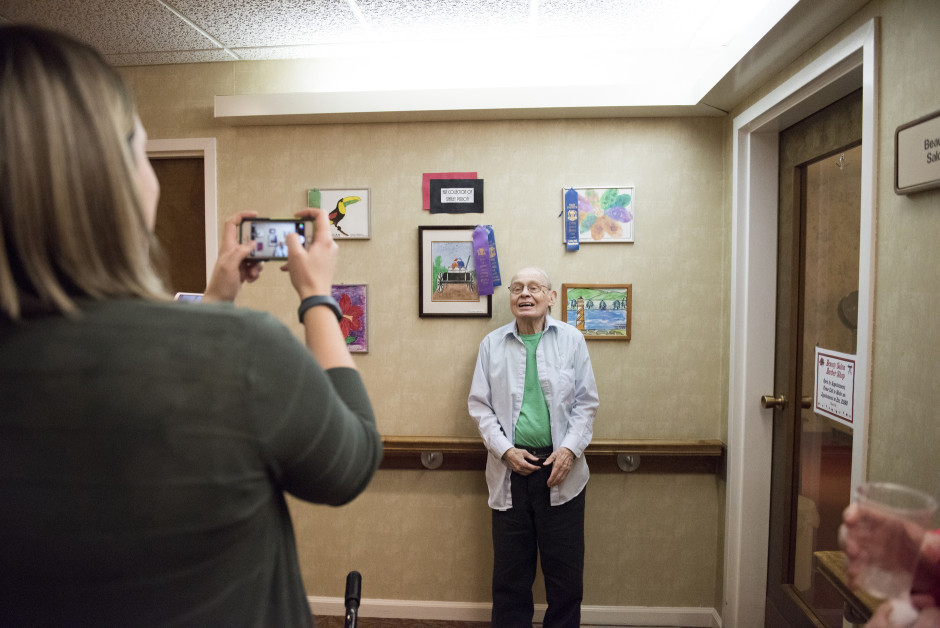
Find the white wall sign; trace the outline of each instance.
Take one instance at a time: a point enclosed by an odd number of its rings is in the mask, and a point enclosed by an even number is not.
[[[815,347],[815,394],[814,411],[850,427],[854,427],[854,388],[856,368],[856,356]]]
[[[900,195],[932,188],[940,187],[940,110],[927,116],[898,127],[895,136],[895,192]]]
[[[474,203],[474,188],[441,188],[441,203]]]

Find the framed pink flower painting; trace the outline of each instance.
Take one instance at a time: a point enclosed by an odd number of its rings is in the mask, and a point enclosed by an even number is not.
[[[343,315],[340,321],[341,330],[344,335],[349,352],[368,353],[368,286],[364,284],[334,284],[331,288],[331,294],[338,302]]]

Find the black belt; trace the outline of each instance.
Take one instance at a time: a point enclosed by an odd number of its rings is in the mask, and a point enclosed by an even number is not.
[[[553,452],[553,446],[540,447],[516,446],[518,449],[522,449],[536,456],[541,460],[547,459]]]

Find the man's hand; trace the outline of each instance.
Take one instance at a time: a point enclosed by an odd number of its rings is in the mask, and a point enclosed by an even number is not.
[[[502,455],[502,461],[513,471],[521,475],[526,476],[540,469],[537,465],[539,461],[538,457],[523,449],[514,448],[510,448]]]
[[[565,447],[561,447],[556,450],[545,460],[544,465],[554,464],[547,484],[549,488],[560,485],[566,478],[571,469],[574,459],[574,455],[572,451]]]

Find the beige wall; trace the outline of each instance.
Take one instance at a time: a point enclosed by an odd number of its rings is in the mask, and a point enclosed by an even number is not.
[[[869,477],[908,483],[940,495],[936,410],[940,395],[934,372],[940,343],[940,190],[899,198],[892,190],[894,128],[939,108],[934,61],[940,57],[940,6],[931,0],[875,0],[724,118],[367,124],[230,128],[212,119],[213,95],[287,90],[299,62],[188,65],[122,69],[138,96],[142,118],[153,138],[218,137],[220,215],[250,208],[281,217],[302,206],[308,187],[370,187],[372,195],[372,240],[342,242],[337,282],[368,283],[373,304],[370,354],[355,357],[374,398],[380,429],[384,434],[466,436],[476,434],[464,406],[478,342],[487,331],[510,319],[504,291],[496,293],[493,320],[417,318],[417,225],[493,223],[504,274],[530,262],[547,268],[556,283],[611,281],[634,284],[633,341],[590,344],[602,402],[594,434],[604,438],[726,438],[730,240],[731,119],[871,17],[881,17],[875,324]],[[305,580],[311,595],[340,596],[346,570],[362,570],[366,597],[481,602],[489,600],[489,517],[482,474],[471,472],[381,471],[363,497],[340,510],[292,503]],[[719,607],[724,486],[713,475],[595,475],[588,486],[586,604]],[[636,184],[636,245],[587,245],[578,253],[565,253],[558,218],[562,185]],[[422,172],[475,169],[486,182],[486,213],[481,216],[431,216],[419,210]],[[285,277],[271,264],[260,282],[244,289],[240,305],[268,310],[299,331],[294,312],[296,301]]]
[[[506,289],[494,295],[493,319],[419,319],[417,305],[417,226],[492,223],[505,279],[525,263],[546,267],[557,287],[564,282],[633,283],[632,341],[589,344],[601,398],[594,436],[602,438],[720,438],[727,379],[728,214],[726,120],[718,118],[462,122],[235,127],[218,124],[212,117],[213,95],[284,90],[278,73],[297,70],[295,62],[124,68],[151,138],[218,137],[219,217],[247,209],[284,217],[303,207],[308,187],[370,187],[372,204],[372,240],[342,242],[336,282],[368,283],[372,303],[370,353],[355,356],[373,399],[382,434],[474,436],[477,430],[467,414],[466,399],[479,341],[490,330],[510,320]],[[346,571],[355,567],[364,574],[366,597],[488,602],[491,552],[489,518],[482,472],[381,471],[368,491],[351,506],[335,509],[292,503],[303,570],[310,594],[341,596]],[[719,480],[710,475],[594,475],[588,493],[586,604],[716,607],[721,505]],[[563,185],[636,185],[636,244],[586,245],[577,253],[565,252],[559,215]],[[421,173],[473,169],[486,181],[484,215],[431,215],[421,210]],[[285,276],[270,263],[261,281],[243,289],[240,305],[268,310],[296,330],[296,299]]]
[[[882,76],[880,128],[877,271],[869,476],[873,479],[898,481],[923,488],[940,498],[940,386],[937,371],[940,353],[940,189],[907,196],[898,196],[893,192],[894,132],[898,126],[940,109],[940,87],[937,82],[936,65],[940,57],[940,5],[929,0],[914,2],[884,2],[882,12]]]

